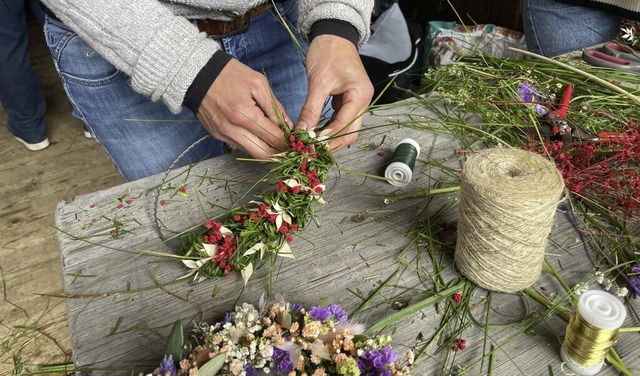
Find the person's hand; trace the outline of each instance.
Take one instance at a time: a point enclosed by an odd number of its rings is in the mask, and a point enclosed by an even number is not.
[[[369,78],[362,64],[357,48],[349,41],[341,37],[330,35],[320,35],[313,39],[309,47],[306,57],[306,66],[309,83],[309,91],[298,122],[295,128],[304,129],[314,129],[318,123],[328,97],[333,95],[332,104],[335,111],[333,117],[324,129],[329,129],[328,136],[339,135],[329,142],[330,149],[334,151],[351,144],[356,140],[363,121],[363,114],[370,103],[374,90]]]
[[[265,159],[278,152],[283,150],[285,146],[285,139],[280,120],[284,117],[285,122],[290,126],[291,122],[284,111],[282,105],[273,97],[267,78],[237,60],[233,59],[228,62],[207,92],[196,115],[210,134],[217,139],[231,144],[243,150],[253,157],[259,159]]]

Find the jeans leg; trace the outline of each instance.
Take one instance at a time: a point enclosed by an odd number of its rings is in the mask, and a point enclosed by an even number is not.
[[[152,102],[147,98],[133,91],[128,84],[129,78],[101,57],[73,32],[58,22],[47,18],[45,25],[46,39],[75,116],[81,119],[108,153],[121,173],[128,181],[166,171],[181,153],[207,133],[193,113],[186,109],[174,116],[161,102]],[[275,10],[261,14],[251,20],[251,27],[244,33],[225,38],[221,41],[226,51],[258,72],[264,72],[271,83],[276,97],[280,100],[291,119],[295,122],[298,118],[307,93],[307,80],[304,65],[304,51],[298,50],[289,33],[275,16]],[[181,157],[177,166],[222,154],[224,145],[219,141],[208,140],[189,151],[188,155]],[[279,11],[286,16],[291,30],[295,30],[297,18],[297,0],[278,2]],[[297,36],[305,50],[307,45]]]
[[[0,102],[8,114],[7,127],[13,134],[29,143],[36,143],[45,140],[46,126],[44,120],[46,105],[41,89],[31,65],[28,47],[28,33],[25,9],[25,1],[9,0],[0,2]]]
[[[208,134],[193,113],[186,108],[178,115],[172,114],[162,102],[153,102],[146,97],[133,91],[129,84],[129,77],[117,69],[99,55],[75,33],[56,21],[49,18],[45,21],[45,36],[63,85],[71,104],[73,114],[82,121],[108,153],[120,173],[129,181],[155,174],[165,172],[176,162],[174,168],[223,154],[223,142],[209,138],[194,145],[199,140]]]
[[[592,8],[561,3],[554,0],[522,0],[522,10],[523,24],[527,46],[529,50],[545,56],[555,56],[565,53],[600,44],[615,38],[620,31],[620,17],[613,14]]]

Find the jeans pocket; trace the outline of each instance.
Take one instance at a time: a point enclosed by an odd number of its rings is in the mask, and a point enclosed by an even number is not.
[[[44,29],[46,42],[50,50],[57,70],[60,75],[62,80],[71,83],[87,86],[99,86],[106,85],[117,79],[124,74],[105,59],[74,32],[55,20],[47,19]]]

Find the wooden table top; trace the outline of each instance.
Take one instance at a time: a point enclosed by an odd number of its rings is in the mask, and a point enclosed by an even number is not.
[[[311,225],[291,243],[295,259],[279,259],[270,277],[266,266],[258,269],[244,289],[239,273],[223,279],[193,285],[189,279],[178,279],[188,272],[177,259],[161,256],[174,254],[172,234],[202,224],[206,215],[215,216],[236,204],[253,200],[257,182],[268,172],[270,165],[237,160],[238,154],[230,154],[171,172],[165,179],[161,174],[59,203],[56,214],[68,312],[75,365],[89,373],[129,374],[136,366],[157,364],[163,354],[170,329],[176,318],[186,323],[211,318],[243,302],[256,304],[263,294],[280,293],[289,301],[312,305],[325,301],[343,306],[351,314],[364,305],[353,318],[369,327],[409,306],[416,312],[381,330],[393,337],[392,347],[401,355],[409,349],[426,350],[413,369],[413,375],[459,374],[465,368],[469,374],[536,375],[563,374],[559,352],[567,323],[524,294],[491,293],[479,288],[468,290],[471,302],[469,311],[453,316],[444,324],[449,296],[442,296],[439,303],[420,306],[421,302],[462,278],[453,265],[452,236],[446,232],[427,238],[428,230],[439,231],[442,223],[457,220],[457,193],[417,197],[385,204],[384,197],[409,194],[438,186],[456,186],[464,157],[456,140],[446,132],[428,132],[398,125],[406,118],[431,124],[436,115],[409,102],[369,114],[357,143],[335,154],[339,166],[333,171],[323,198],[328,202],[316,211],[320,227]],[[558,213],[546,255],[554,266],[561,265],[563,277],[571,287],[593,271],[566,213]],[[420,143],[422,150],[410,184],[400,189],[380,179],[398,141],[408,137]],[[640,370],[640,353],[637,349],[637,333],[623,333],[615,348],[629,368]],[[559,283],[544,273],[531,288],[546,296],[564,296]],[[437,348],[462,327],[467,349],[454,353],[448,348]],[[617,375],[613,367],[606,366],[600,375]],[[628,316],[624,326],[639,326],[638,321]],[[186,195],[175,195],[179,186],[186,186]],[[437,334],[442,334],[442,341],[426,342]],[[640,305],[635,298],[631,302],[637,313]],[[110,234],[116,226],[120,234],[116,238]],[[154,199],[162,183],[159,200]],[[159,229],[168,242],[161,241]]]

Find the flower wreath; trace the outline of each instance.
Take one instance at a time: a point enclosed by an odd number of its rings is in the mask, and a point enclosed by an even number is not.
[[[167,354],[150,376],[185,376],[195,374],[206,376],[220,375],[253,376],[260,374],[324,376],[334,375],[355,376],[405,376],[410,374],[409,355],[403,360],[391,347],[391,336],[370,337],[364,334],[364,327],[360,324],[350,322],[343,308],[335,304],[324,306],[317,305],[307,309],[300,304],[287,303],[279,295],[273,304],[261,303],[258,309],[246,303],[225,314],[224,318],[212,324],[205,322],[195,324],[191,333],[192,341],[186,346],[180,341],[176,342],[174,338],[182,339],[180,322],[175,323],[172,333],[177,335],[168,341]]]
[[[266,255],[290,258],[294,257],[289,244],[293,239],[294,233],[303,229],[315,218],[314,212],[316,204],[324,204],[322,197],[325,187],[323,183],[335,161],[328,147],[326,135],[322,132],[318,135],[312,130],[294,130],[287,132],[288,145],[287,150],[273,156],[270,160],[277,163],[270,173],[276,180],[273,190],[262,193],[260,201],[253,201],[230,212],[230,216],[220,223],[210,218],[206,220],[202,229],[183,236],[179,253],[187,258],[181,262],[191,271],[183,278],[193,276],[193,281],[197,283],[209,278],[227,276],[233,271],[240,271],[245,284],[254,272],[254,261],[264,262]]]

